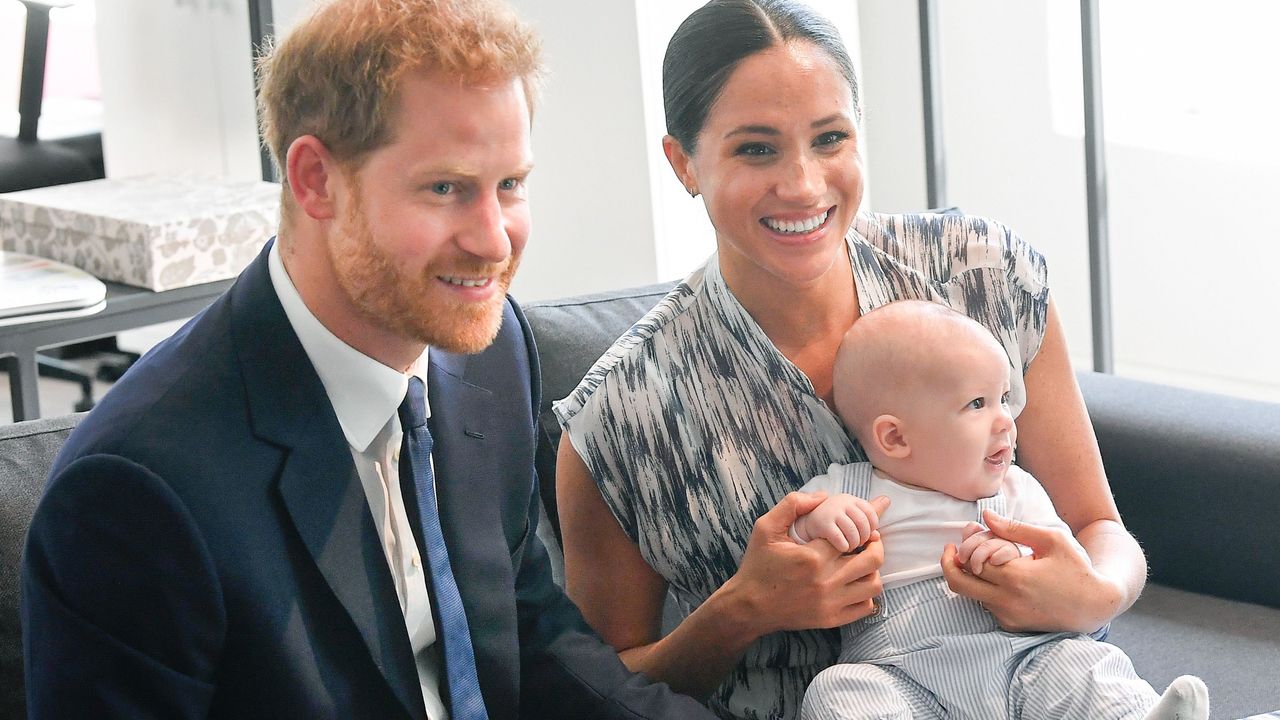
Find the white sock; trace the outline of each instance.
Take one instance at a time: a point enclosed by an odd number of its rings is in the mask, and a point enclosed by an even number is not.
[[[1155,706],[1150,709],[1144,720],[1207,720],[1209,713],[1209,700],[1207,687],[1199,677],[1184,674],[1172,681]]]

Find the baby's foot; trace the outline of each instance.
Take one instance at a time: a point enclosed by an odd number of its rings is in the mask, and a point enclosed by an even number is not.
[[[1183,675],[1172,681],[1155,706],[1149,711],[1143,720],[1207,720],[1209,713],[1209,701],[1207,688],[1200,678],[1190,675]]]

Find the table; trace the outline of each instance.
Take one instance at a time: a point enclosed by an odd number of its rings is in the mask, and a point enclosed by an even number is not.
[[[209,283],[157,292],[107,281],[106,307],[98,313],[86,316],[0,327],[0,367],[8,371],[14,421],[40,418],[37,382],[38,374],[36,354],[41,349],[112,336],[124,331],[158,323],[182,319],[197,314],[232,285],[234,278]]]

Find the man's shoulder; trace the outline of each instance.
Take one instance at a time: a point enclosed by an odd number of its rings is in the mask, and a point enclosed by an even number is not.
[[[197,450],[221,442],[228,427],[244,424],[243,391],[233,362],[234,352],[223,314],[216,305],[145,354],[110,390],[99,403],[78,425],[54,463],[54,473],[80,457],[91,455],[119,456],[147,466],[159,458],[190,459],[205,456]]]

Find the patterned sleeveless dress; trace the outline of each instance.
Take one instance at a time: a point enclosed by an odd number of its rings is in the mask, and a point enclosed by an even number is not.
[[[648,563],[666,579],[685,616],[736,572],[756,519],[832,464],[866,460],[833,411],[816,395],[808,378],[780,353],[726,286],[714,254],[705,266],[691,274],[603,355],[571,394],[554,406],[560,423],[589,468],[608,506]],[[1026,403],[1022,375],[1039,348],[1046,324],[1048,289],[1044,258],[1003,225],[983,218],[955,215],[881,215],[860,213],[846,238],[862,314],[896,299],[921,299],[944,303],[971,316],[991,330],[1005,348],[1014,370],[1009,404],[1016,415]],[[837,630],[777,632],[757,640],[708,703],[718,715],[728,718],[797,718],[808,681],[836,660],[839,642]]]

